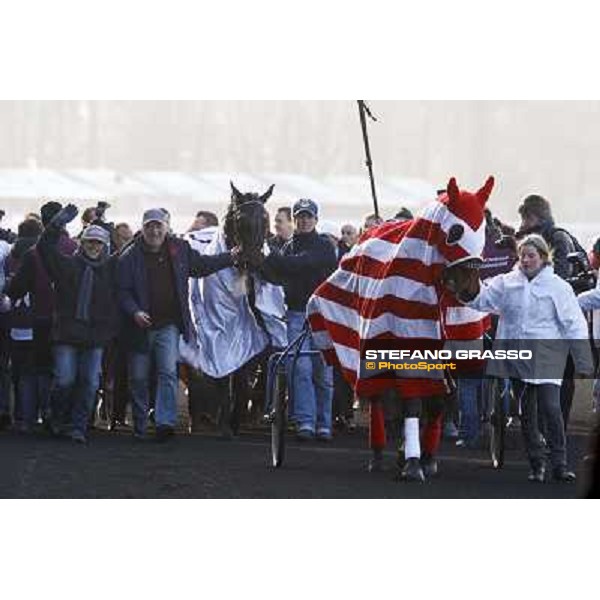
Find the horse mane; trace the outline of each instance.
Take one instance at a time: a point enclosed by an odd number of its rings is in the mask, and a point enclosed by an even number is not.
[[[229,204],[227,210],[226,214],[224,218],[223,230],[225,241],[226,246],[229,251],[234,245],[234,230],[235,208],[235,204],[232,199]]]

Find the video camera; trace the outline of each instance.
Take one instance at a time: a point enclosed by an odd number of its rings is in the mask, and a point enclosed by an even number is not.
[[[584,252],[573,252],[568,254],[567,255],[567,260],[573,267],[573,269],[576,274],[566,279],[567,283],[569,283],[576,294],[578,294],[596,288],[597,278],[595,273],[592,269],[588,259]]]
[[[111,206],[108,202],[104,201],[99,201],[95,209],[96,217],[99,220],[104,220],[105,213],[107,209],[111,207]]]

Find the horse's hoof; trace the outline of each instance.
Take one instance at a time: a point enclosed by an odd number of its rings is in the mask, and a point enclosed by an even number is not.
[[[426,478],[435,477],[439,474],[439,468],[438,461],[432,456],[426,455],[422,457],[420,462],[422,467],[423,473]]]
[[[378,473],[384,471],[383,458],[381,457],[375,457],[370,459],[366,469],[370,473]]]
[[[397,477],[398,480],[410,482],[425,482],[425,476],[419,460],[420,459],[414,458],[408,458],[403,468],[399,473]]]

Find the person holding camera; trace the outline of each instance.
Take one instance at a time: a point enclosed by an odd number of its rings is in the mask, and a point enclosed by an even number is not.
[[[534,194],[526,197],[518,209],[521,217],[521,225],[517,235],[517,239],[532,233],[541,235],[548,245],[555,274],[569,283],[574,291],[578,293],[594,287],[594,278],[589,276],[591,269],[585,252],[575,237],[565,229],[555,225],[550,203],[542,196]],[[565,368],[561,390],[561,406],[565,428],[567,427],[575,390],[574,375],[574,364],[572,359],[569,355]]]

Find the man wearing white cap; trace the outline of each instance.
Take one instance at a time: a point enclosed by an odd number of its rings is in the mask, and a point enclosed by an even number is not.
[[[133,407],[134,433],[138,438],[145,438],[149,400],[149,377],[152,357],[155,363],[158,381],[156,390],[155,415],[157,440],[162,441],[173,435],[177,419],[177,399],[178,383],[177,374],[178,346],[180,334],[189,343],[194,333],[188,299],[188,282],[190,277],[201,278],[237,263],[237,249],[213,256],[204,256],[193,249],[187,241],[169,235],[169,215],[163,208],[149,209],[143,214],[142,233],[121,255],[118,262],[119,304],[125,316],[126,338],[129,343],[129,368]]]

